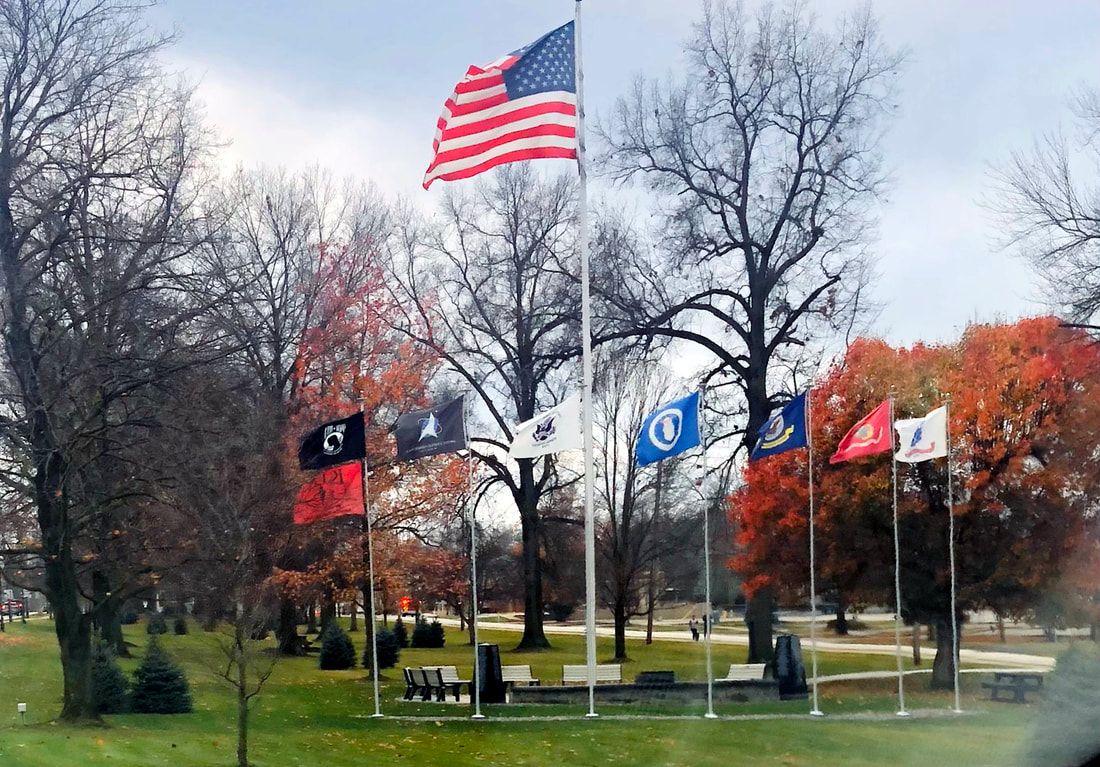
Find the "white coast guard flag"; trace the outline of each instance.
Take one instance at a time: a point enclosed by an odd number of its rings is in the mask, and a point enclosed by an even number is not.
[[[896,420],[894,426],[898,435],[898,449],[895,455],[897,461],[908,463],[916,463],[947,455],[947,407],[941,407],[929,412],[924,418]]]
[[[580,395],[574,395],[553,408],[528,421],[517,425],[509,453],[512,458],[532,458],[562,451],[582,448],[582,434],[580,414]]]

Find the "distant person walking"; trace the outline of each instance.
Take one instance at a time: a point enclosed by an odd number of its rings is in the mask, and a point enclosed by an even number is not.
[[[704,637],[709,636],[710,625],[709,615],[704,614],[703,619],[703,633]]]
[[[696,619],[692,616],[689,621],[688,626],[692,636],[693,641],[699,641],[699,632]]]

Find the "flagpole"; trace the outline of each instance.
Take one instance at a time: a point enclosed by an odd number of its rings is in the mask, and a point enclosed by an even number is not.
[[[811,716],[824,716],[823,712],[819,709],[819,700],[817,684],[818,666],[816,630],[817,626],[815,540],[813,459],[814,461],[812,430],[812,388],[808,388],[805,397],[805,424],[808,452],[809,522],[810,591],[811,614],[810,637],[812,668],[812,704]]]
[[[594,463],[592,397],[593,369],[591,341],[591,321],[589,259],[589,243],[585,154],[582,48],[582,1],[576,0],[574,35],[577,127],[578,207],[578,248],[580,257],[583,390],[583,416],[585,489],[585,549],[586,599],[585,620],[587,673],[589,692],[589,709],[586,717],[593,718],[598,716],[595,710],[596,644],[596,613],[594,491],[595,478]]]
[[[897,498],[897,471],[896,446],[894,432],[894,398],[892,394],[889,399],[891,460],[892,466],[893,516],[893,530],[895,561],[895,624],[896,658],[898,677],[898,686],[899,708],[896,716],[903,717],[910,715],[905,709],[903,664],[901,650],[901,626],[902,622],[901,609],[900,570],[900,547]]]
[[[962,713],[960,694],[960,662],[959,635],[957,621],[957,594],[953,494],[953,468],[952,455],[950,398],[945,402],[945,430],[946,436],[949,539],[950,594],[953,663],[954,675],[953,681],[954,691],[954,713]]]
[[[705,387],[701,386],[697,409],[697,418],[699,426],[701,454],[701,462],[700,495],[703,501],[704,559],[705,581],[705,597],[704,636],[707,688],[707,707],[706,718],[716,718],[713,708],[713,680],[711,635],[713,631],[713,622],[711,588],[710,553],[709,512],[710,507],[705,488],[707,469],[706,442],[703,434],[702,421],[703,402]]]
[[[474,668],[472,694],[475,710],[472,719],[484,719],[480,706],[480,691],[481,673],[478,646],[478,614],[476,537],[476,504],[474,498],[473,467],[474,457],[469,442],[469,432],[466,420],[467,414],[466,401],[463,397],[463,413],[464,431],[467,443],[467,495],[468,517],[470,524],[471,616],[473,638]]]
[[[370,638],[372,651],[372,676],[375,711],[371,718],[381,718],[380,699],[379,670],[377,647],[377,631],[374,623],[376,614],[375,603],[375,587],[373,561],[372,529],[373,525],[369,491],[369,473],[366,452],[364,450],[364,457],[361,463],[363,485],[368,567],[369,589],[369,603],[370,615],[366,625],[371,634]]]

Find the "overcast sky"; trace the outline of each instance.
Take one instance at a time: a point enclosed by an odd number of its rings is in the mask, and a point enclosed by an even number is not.
[[[876,297],[885,307],[874,331],[894,342],[948,339],[970,320],[1008,319],[1042,310],[1038,288],[1027,265],[999,249],[997,220],[981,204],[991,189],[990,169],[1016,148],[1026,148],[1035,136],[1068,123],[1067,96],[1082,83],[1100,84],[1100,2],[1072,0],[881,0],[870,4],[881,21],[886,42],[911,52],[900,79],[899,110],[883,149],[895,183],[882,207]],[[155,11],[157,23],[174,27],[181,37],[169,56],[169,65],[197,83],[208,118],[228,144],[222,158],[226,165],[267,163],[296,168],[315,164],[374,181],[384,190],[430,205],[443,183],[425,193],[420,187],[440,106],[469,64],[487,62],[534,39],[572,17],[574,3],[564,0],[409,0],[383,3],[365,0],[167,0]],[[638,73],[656,77],[683,70],[680,48],[700,7],[692,0],[586,0],[583,35],[588,113],[605,113]],[[812,5],[823,20],[854,5],[845,0],[815,0]]]

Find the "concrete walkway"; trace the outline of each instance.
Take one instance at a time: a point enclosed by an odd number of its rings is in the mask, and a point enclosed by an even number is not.
[[[965,664],[987,664],[1014,670],[1049,671],[1056,667],[1055,659],[1039,655],[961,648],[960,661]],[[819,651],[828,652],[894,656],[897,648],[892,644],[847,643],[834,640],[818,640],[816,644]],[[711,635],[712,645],[748,647],[748,636],[740,634],[725,634],[716,632]],[[565,635],[582,636],[586,633],[584,625],[558,624],[548,623],[543,627],[547,635]],[[664,642],[693,642],[686,630],[680,629],[675,631],[654,630],[653,639]],[[479,629],[522,633],[524,627],[521,622],[479,622]],[[628,639],[645,639],[645,630],[628,628],[625,633]],[[597,637],[613,637],[613,627],[598,625],[596,629]],[[449,626],[459,626],[458,619],[439,618],[440,622]],[[808,655],[810,648],[808,639],[802,638],[803,654]],[[906,643],[902,648],[903,653],[909,653],[909,647]],[[885,672],[888,677],[897,672]],[[930,672],[930,670],[917,670],[917,672]]]

